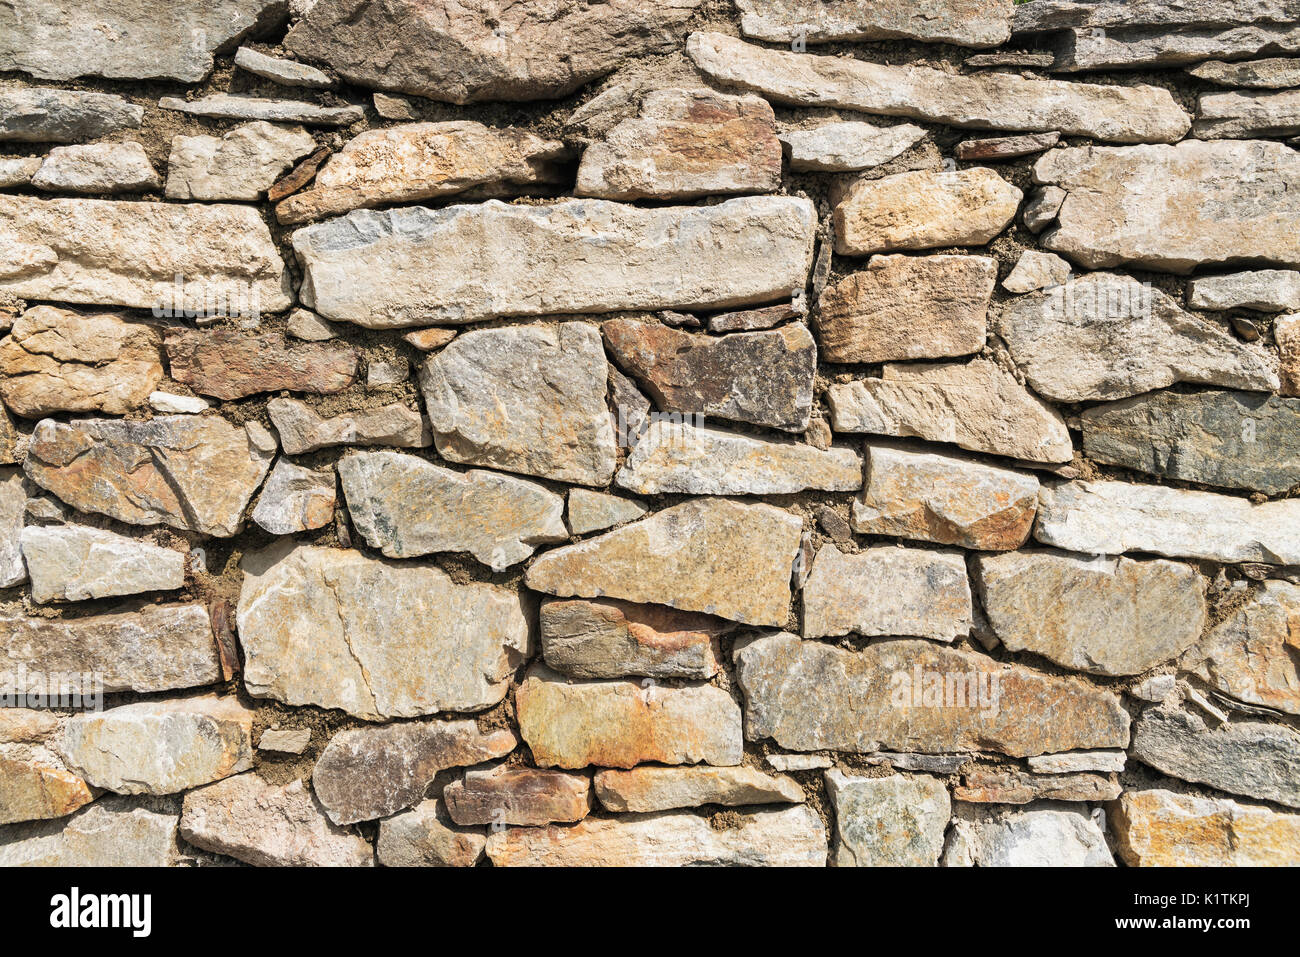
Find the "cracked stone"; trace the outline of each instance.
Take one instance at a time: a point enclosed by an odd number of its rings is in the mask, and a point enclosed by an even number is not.
[[[835,810],[835,833],[834,852],[837,867],[900,866],[935,866],[943,850],[944,834],[951,813],[951,800],[945,785],[932,777],[907,778],[900,775],[882,778],[855,777],[833,768],[825,772],[827,794]]]
[[[167,199],[186,200],[235,200],[256,201],[298,160],[315,150],[315,140],[301,127],[281,127],[260,120],[237,127],[221,136],[176,136],[172,138],[165,192]]]

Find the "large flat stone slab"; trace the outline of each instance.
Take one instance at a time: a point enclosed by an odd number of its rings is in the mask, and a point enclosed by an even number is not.
[[[74,143],[92,139],[124,130],[138,128],[143,120],[144,108],[115,95],[105,93],[44,88],[18,88],[0,93],[0,141]],[[11,38],[6,30],[5,42]]]
[[[21,539],[23,555],[32,584],[32,601],[39,603],[80,600],[180,589],[185,584],[185,556],[182,552],[104,530],[72,525],[57,526],[30,526],[24,529]]]
[[[979,47],[995,47],[1009,40],[1014,6],[1012,0],[870,0],[831,0],[827,2],[810,2],[806,0],[738,0],[737,5],[741,13],[741,31],[746,37],[782,43],[800,39],[810,43],[849,40],[905,39]]]
[[[1281,813],[1262,806],[1244,804],[1225,798],[1210,798],[1158,789],[1125,792],[1109,810],[1109,822],[1120,858],[1131,867],[1166,867],[1291,866],[1300,854],[1300,815]]]

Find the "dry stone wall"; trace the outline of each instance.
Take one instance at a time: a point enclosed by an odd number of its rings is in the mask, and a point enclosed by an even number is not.
[[[1300,8],[1293,0],[1030,0],[626,0],[500,4],[475,0],[175,0],[12,0],[0,15],[0,693],[0,864],[206,865],[1179,865],[1300,863]]]

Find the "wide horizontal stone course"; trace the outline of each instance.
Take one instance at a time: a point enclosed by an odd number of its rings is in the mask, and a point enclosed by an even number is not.
[[[161,867],[176,866],[184,862],[177,838],[177,814],[153,809],[140,800],[107,795],[63,820],[30,823],[7,828],[0,838],[0,867]]]
[[[1197,119],[1193,126],[1192,135],[1204,140],[1265,138],[1292,136],[1300,132],[1300,89],[1280,92],[1242,91],[1203,94],[1199,99]],[[1300,30],[1297,30],[1297,47],[1300,48]]]
[[[33,602],[75,601],[183,588],[185,581],[185,556],[182,552],[104,530],[72,525],[34,526],[24,528],[21,538],[23,557],[30,576]]]
[[[291,242],[304,271],[302,302],[328,319],[345,320],[372,328],[468,323],[505,316],[529,316],[645,309],[721,309],[774,301],[804,286],[811,263],[816,219],[811,201],[789,197],[741,197],[714,206],[639,208],[592,199],[563,200],[546,206],[508,206],[497,201],[432,210],[416,206],[379,212],[363,211],[294,231]],[[580,272],[569,267],[576,260],[586,264]]]
[[[942,862],[944,867],[1115,867],[1102,827],[1092,817],[1088,807],[1079,804],[1041,803],[1022,807],[960,803],[955,805],[956,813],[946,841]]]
[[[458,825],[515,825],[538,826],[553,823],[574,823],[586,817],[592,806],[591,780],[587,776],[520,766],[497,765],[492,767],[467,770],[463,778],[452,782],[443,789],[442,798],[451,819]]]
[[[1121,795],[1121,786],[1111,777],[1087,773],[1047,774],[1031,774],[1015,768],[989,768],[977,767],[962,776],[963,783],[952,791],[954,800],[967,803],[1021,805],[1043,800],[1077,802],[1100,802],[1114,800]]]
[[[165,341],[171,377],[201,394],[229,400],[264,392],[285,390],[323,394],[341,392],[356,381],[358,362],[357,350],[343,343],[290,343],[279,333],[252,334],[245,330],[222,328],[209,330],[168,330]]]
[[[1287,312],[1300,309],[1300,270],[1258,270],[1217,276],[1197,277],[1188,283],[1188,304],[1196,309],[1224,310],[1242,308],[1266,312]]]
[[[304,401],[276,396],[267,403],[267,410],[284,451],[291,455],[299,455],[338,445],[389,446],[415,448],[432,445],[432,437],[420,414],[403,403],[395,403],[376,408],[323,417]]]
[[[1009,40],[1014,6],[1011,0],[855,0],[832,0],[828,2],[810,2],[806,0],[738,0],[742,35],[756,39],[786,43],[798,39],[813,43],[846,40],[907,39],[975,47],[995,47]]]
[[[1292,866],[1300,853],[1300,815],[1283,813],[1262,806],[1246,804],[1224,798],[1212,798],[1157,789],[1127,791],[1109,810],[1108,818],[1117,854],[1130,867],[1173,867]]]
[[[1289,22],[1242,24],[1234,20],[1231,26],[1177,29],[1172,30],[1165,26],[1098,30],[1094,28],[1068,30],[1061,34],[1057,43],[1057,55],[1054,65],[1056,70],[1073,71],[1148,69],[1186,64],[1213,57],[1245,57],[1267,52],[1300,52],[1300,26],[1295,25],[1293,12]]]
[[[824,124],[810,129],[793,129],[777,135],[789,157],[790,170],[797,172],[853,172],[879,166],[900,155],[924,139],[927,134],[925,130],[912,124],[883,127],[860,121],[848,121]]]
[[[253,96],[217,93],[195,100],[187,100],[177,97],[163,97],[158,104],[159,108],[207,118],[230,120],[252,120],[325,126],[348,126],[364,119],[364,110],[358,106],[329,107],[302,101],[264,98]]]
[[[1208,61],[1186,69],[1189,74],[1200,79],[1227,86],[1267,89],[1300,86],[1300,59],[1289,57],[1276,57],[1242,62]]]
[[[130,103],[121,97],[105,93],[44,88],[18,88],[0,92],[0,141],[74,143],[140,127],[144,114],[144,108]],[[7,29],[0,43],[9,42],[12,36]],[[6,54],[0,47],[0,64]]]
[[[1162,0],[1128,0],[1124,3],[1092,2],[1088,0],[1034,0],[1034,7],[1018,6],[1014,13],[1013,32],[1035,32],[1077,27],[1121,28],[1151,26],[1178,28],[1284,21],[1289,9],[1289,0],[1182,0],[1176,4]]]
[[[300,127],[287,127],[260,121],[253,121],[239,126],[219,137],[206,135],[179,135],[172,138],[168,163],[165,192],[166,198],[180,200],[233,200],[256,201],[298,160],[314,151],[317,147],[314,138]]]
[[[934,778],[923,776],[908,778],[901,775],[879,778],[855,776],[833,768],[825,773],[826,790],[835,811],[835,831],[834,854],[837,867],[900,866],[935,866],[943,849],[943,841],[951,810],[951,800],[946,786]]]
[[[10,756],[0,753],[0,824],[60,818],[71,814],[92,801],[95,796],[82,778],[64,769],[57,759],[45,752],[31,755]]]
[[[778,803],[802,803],[806,796],[798,783],[786,776],[773,776],[749,767],[672,767],[645,766],[626,770],[603,770],[594,775],[594,790],[603,807],[610,811],[644,813],[713,804],[727,806]]]

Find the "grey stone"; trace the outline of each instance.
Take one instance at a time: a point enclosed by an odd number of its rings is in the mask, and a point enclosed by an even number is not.
[[[1300,58],[1269,58],[1243,62],[1208,61],[1186,69],[1188,73],[1198,78],[1226,86],[1269,89],[1300,86]]]
[[[309,310],[298,308],[291,311],[286,324],[286,333],[291,337],[314,342],[325,341],[337,337],[337,332],[335,326]]]
[[[1031,771],[1047,774],[1066,774],[1095,771],[1108,772],[1119,772],[1125,769],[1127,755],[1124,751],[1102,750],[1098,751],[1082,751],[1032,756],[1027,759]]]
[[[287,535],[324,527],[334,521],[336,497],[336,481],[333,469],[313,470],[288,462],[282,457],[274,466],[264,486],[252,516],[254,522],[272,535]]]
[[[473,867],[483,859],[487,836],[480,827],[463,827],[455,824],[448,815],[442,801],[430,799],[380,822],[375,851],[379,864],[390,867]]]
[[[1265,312],[1288,312],[1300,310],[1300,270],[1258,270],[1218,276],[1199,277],[1188,282],[1189,304],[1192,308],[1215,310],[1242,308]]]
[[[327,89],[334,86],[334,82],[327,74],[313,67],[287,59],[265,55],[247,47],[240,47],[235,53],[234,64],[241,69],[260,77],[284,86],[314,89]]]
[[[22,472],[18,469],[0,468],[0,588],[7,588],[18,585],[27,580],[27,574],[21,550],[20,537],[24,527],[27,499]]]
[[[710,804],[728,806],[776,803],[802,803],[806,797],[798,783],[788,777],[774,777],[749,767],[669,767],[645,766],[628,770],[603,770],[594,775],[594,790],[602,805],[609,811],[643,813]]]
[[[93,139],[123,130],[138,128],[143,120],[144,108],[130,103],[121,97],[104,93],[43,88],[20,88],[0,92],[0,141],[72,143]],[[4,40],[9,40],[12,35],[7,31]]]
[[[315,140],[300,127],[284,127],[261,121],[255,121],[238,126],[221,136],[177,136],[172,139],[165,193],[168,199],[189,200],[237,200],[256,201],[298,160],[316,149]]]
[[[1023,205],[1022,219],[1028,229],[1035,234],[1040,233],[1055,220],[1066,197],[1066,191],[1052,184],[1036,191],[1029,201]]]
[[[858,121],[825,124],[811,129],[793,129],[779,135],[789,157],[790,169],[794,171],[837,172],[851,172],[879,166],[898,156],[918,143],[927,135],[924,129],[911,124],[882,127]]]
[[[125,193],[157,190],[162,183],[139,142],[128,142],[53,147],[30,182],[32,186],[45,191],[85,193]]]
[[[176,97],[163,97],[158,104],[160,108],[196,116],[232,120],[253,120],[321,126],[348,126],[364,119],[364,111],[360,106],[326,107],[307,102],[215,93],[201,99],[191,101]]]
[[[311,736],[311,730],[307,728],[283,730],[272,728],[263,732],[257,743],[257,750],[283,754],[302,754],[310,744]]]
[[[75,601],[183,588],[185,581],[185,555],[181,552],[104,530],[72,525],[57,526],[29,526],[23,530],[21,541],[24,558],[32,584],[33,602]]]
[[[899,775],[883,778],[852,776],[838,770],[829,770],[824,775],[828,795],[835,810],[835,858],[838,867],[899,866],[935,866],[943,850],[944,836],[951,810],[951,800],[946,787],[938,780],[926,777],[909,778]]]
[[[32,178],[43,163],[43,158],[39,156],[32,157],[0,157],[0,188],[24,187],[31,183]]]
[[[948,837],[942,861],[943,866],[1016,867],[1115,867],[1102,828],[1091,818],[1086,805],[1045,802],[1022,809],[959,803],[957,818]]]
[[[1192,134],[1198,138],[1210,140],[1232,138],[1241,139],[1290,136],[1300,132],[1300,89],[1280,92],[1240,91],[1202,94],[1199,99],[1197,119],[1193,126]]]
[[[642,517],[649,509],[643,502],[591,490],[574,487],[569,490],[568,499],[567,521],[571,533],[580,535],[605,529]]]
[[[907,39],[975,47],[995,47],[1010,39],[1013,6],[1011,0],[840,0],[813,3],[808,0],[738,0],[743,35],[763,40],[787,43],[798,38],[811,43],[845,40]]]
[[[267,410],[286,454],[299,455],[338,445],[367,445],[415,448],[431,445],[432,438],[419,413],[398,402],[375,409],[343,413],[327,418],[322,417],[303,401],[291,398],[277,397],[268,401]]]
[[[177,839],[178,813],[153,809],[147,800],[110,797],[98,800],[67,819],[12,825],[0,830],[0,867],[169,867],[183,862]]]
[[[1293,12],[1289,23],[1236,24],[1225,28],[1218,27],[1174,29],[1164,26],[1152,26],[1129,29],[1073,29],[1062,34],[1057,46],[1056,69],[1070,71],[1151,68],[1179,65],[1215,57],[1247,57],[1266,52],[1300,52],[1300,26],[1295,25]]]
[[[1068,262],[1053,254],[1032,250],[1025,250],[1011,272],[1002,282],[1003,288],[1015,294],[1022,294],[1042,289],[1049,289],[1065,284],[1071,277],[1071,268]]]

